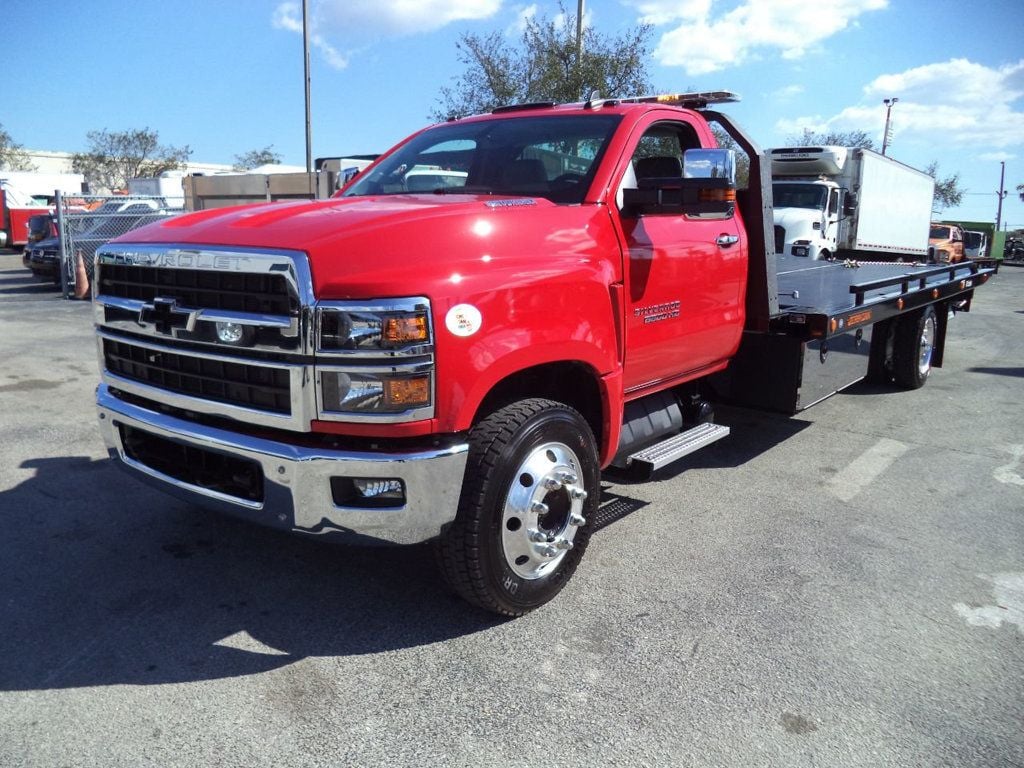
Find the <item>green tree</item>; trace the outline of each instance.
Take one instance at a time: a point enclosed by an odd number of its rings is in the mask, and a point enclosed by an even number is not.
[[[73,154],[72,159],[73,171],[84,175],[94,192],[121,190],[126,188],[129,179],[156,176],[165,171],[184,169],[192,151],[188,146],[180,147],[160,145],[158,132],[145,128],[119,132],[103,130],[87,132],[89,147],[87,152]]]
[[[786,138],[787,144],[791,146],[835,146],[852,147],[868,149],[875,149],[874,143],[868,133],[859,130],[843,131],[826,131],[816,132],[806,127],[800,135],[792,135]]]
[[[14,141],[0,123],[0,170],[19,171],[32,171],[37,169],[31,160],[21,145]]]
[[[280,164],[282,159],[282,154],[273,151],[273,145],[269,145],[261,149],[251,150],[242,154],[235,155],[235,160],[234,169],[240,171],[250,170],[264,165],[273,164]]]
[[[577,56],[576,19],[560,2],[560,13],[553,19],[538,17],[526,19],[525,28],[517,44],[511,44],[500,31],[484,35],[463,34],[457,44],[459,60],[466,68],[453,87],[442,87],[432,118],[441,120],[486,112],[503,105],[550,101],[562,103],[584,100],[594,92],[605,98],[641,95],[651,90],[646,69],[652,28],[643,24],[632,28],[617,37],[605,35],[590,27],[583,29],[581,56]]]
[[[964,195],[964,191],[960,185],[960,174],[956,173],[941,179],[938,174],[938,161],[933,161],[923,170],[935,180],[934,206],[938,213],[949,207],[954,207],[960,204]]]

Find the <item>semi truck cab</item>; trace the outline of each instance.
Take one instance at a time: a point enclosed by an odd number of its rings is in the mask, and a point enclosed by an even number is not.
[[[773,186],[774,216],[777,253],[812,259],[827,259],[835,254],[842,224],[842,204],[849,192],[841,188],[834,182],[826,180],[808,181],[774,181]]]

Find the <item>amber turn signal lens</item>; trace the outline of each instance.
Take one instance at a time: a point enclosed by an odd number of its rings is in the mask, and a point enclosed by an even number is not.
[[[736,199],[736,193],[735,189],[699,189],[699,202],[728,202],[735,203]]]
[[[428,405],[430,401],[430,376],[419,376],[408,378],[385,379],[385,399],[389,406],[400,406],[411,407]]]
[[[403,317],[388,317],[384,322],[383,337],[385,342],[393,344],[401,344],[413,342],[424,342],[428,340],[428,331],[426,315],[416,315]]]

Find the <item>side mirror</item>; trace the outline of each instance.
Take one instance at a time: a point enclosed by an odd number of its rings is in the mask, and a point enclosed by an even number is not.
[[[858,203],[858,199],[856,193],[849,190],[844,197],[843,212],[845,216],[852,216],[856,211]]]
[[[683,177],[656,177],[638,179],[638,189],[625,189],[623,193],[624,211],[634,215],[657,214],[680,214],[705,218],[730,218],[734,213],[736,197],[736,167],[734,151],[721,149],[691,149],[684,152]]]

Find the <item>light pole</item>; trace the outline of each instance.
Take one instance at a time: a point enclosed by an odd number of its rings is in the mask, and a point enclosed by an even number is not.
[[[578,6],[576,23],[576,87],[579,92],[580,98],[584,99],[589,98],[587,94],[582,93],[582,46],[583,26],[584,0],[578,0]]]
[[[892,107],[899,101],[898,97],[884,99],[883,102],[886,107],[886,115],[885,126],[883,136],[883,143],[881,153],[882,155],[886,155],[890,134],[890,120]]]
[[[1005,187],[1005,161],[1001,161],[1000,187],[997,193],[998,197],[998,202],[996,226],[996,232],[1000,231],[1001,223],[1001,218],[1003,201],[1007,194]]]
[[[310,107],[310,69],[309,38],[308,9],[307,0],[302,0],[302,11],[303,21],[302,25],[303,33],[304,77],[305,107],[305,131],[306,153],[306,174],[312,173],[312,149]]]

